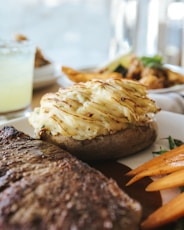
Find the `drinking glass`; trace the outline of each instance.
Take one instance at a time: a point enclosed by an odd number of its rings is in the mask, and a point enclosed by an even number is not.
[[[24,116],[27,116],[30,110],[31,101],[32,97],[33,83],[33,74],[34,66],[35,50],[35,46],[29,41],[24,41],[20,42],[14,41],[8,41],[0,40],[0,124],[7,120],[16,118]]]
[[[110,53],[112,58],[118,54],[129,52],[133,52],[139,56],[152,56],[156,54],[163,56],[164,62],[177,65],[184,65],[184,47],[183,43],[184,39],[184,0],[180,0],[176,1],[172,0],[112,0],[111,14],[112,36],[112,44],[110,48]]]

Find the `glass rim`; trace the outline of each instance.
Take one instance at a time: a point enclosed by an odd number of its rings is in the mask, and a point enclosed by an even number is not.
[[[19,41],[13,40],[6,40],[0,39],[0,53],[7,53],[14,52],[18,52],[23,51],[21,52],[28,51],[36,52],[36,48],[35,44],[32,41],[28,40]]]

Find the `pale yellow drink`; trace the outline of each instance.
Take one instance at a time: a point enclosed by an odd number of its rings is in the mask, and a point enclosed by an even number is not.
[[[26,42],[16,43],[16,42],[4,44],[0,42],[0,115],[5,115],[9,113],[24,111],[30,106],[32,95],[33,76],[34,64],[34,60],[35,50],[34,46]]]

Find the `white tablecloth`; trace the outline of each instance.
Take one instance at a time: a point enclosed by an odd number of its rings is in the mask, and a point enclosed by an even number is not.
[[[157,106],[164,110],[172,112],[181,113],[179,114],[184,114],[184,93],[167,93],[165,94],[149,94],[150,97],[156,102]]]

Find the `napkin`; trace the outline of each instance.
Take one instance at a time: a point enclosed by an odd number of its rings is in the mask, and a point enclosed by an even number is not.
[[[150,93],[149,96],[151,98],[155,101],[157,106],[163,110],[170,111],[168,112],[173,112],[177,113],[184,114],[184,93],[174,93],[158,94],[154,94]]]

